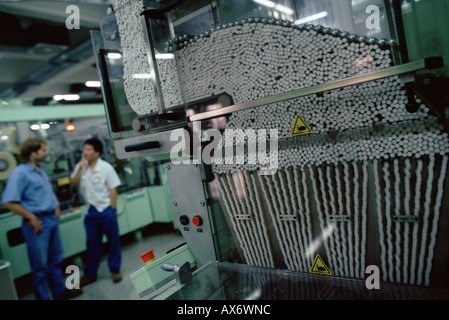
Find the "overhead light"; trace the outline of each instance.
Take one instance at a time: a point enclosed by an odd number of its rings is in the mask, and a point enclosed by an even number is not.
[[[276,3],[275,10],[279,11],[288,15],[292,15],[294,14],[294,10],[290,8],[283,5],[277,4]]]
[[[1,138],[1,140],[8,140],[9,137],[6,135],[2,135]]]
[[[257,3],[265,6],[269,8],[272,8],[288,15],[292,15],[294,12],[294,10],[290,8],[280,4],[276,4],[275,2],[268,0],[252,0]]]
[[[47,123],[44,123],[40,124],[33,124],[30,126],[31,130],[36,131],[40,129],[46,130],[50,128],[50,125]]]
[[[115,53],[111,52],[112,53],[108,53],[107,55],[109,59],[121,59],[122,57],[123,56],[119,53]]]
[[[85,83],[86,87],[101,87],[101,82],[99,81],[86,81]]]
[[[153,78],[151,74],[134,74],[131,76],[135,79],[151,79]]]
[[[318,20],[327,16],[328,16],[328,12],[326,11],[324,11],[319,13],[300,19],[295,21],[294,24],[297,25],[302,24],[316,20]]]
[[[67,101],[76,101],[80,99],[80,96],[77,94],[68,94],[64,95],[64,100]]]
[[[268,0],[252,0],[255,2],[270,8],[273,8],[277,5],[273,2]]]
[[[76,128],[75,127],[73,123],[73,120],[68,120],[67,125],[66,127],[67,131],[72,131]]]
[[[53,96],[53,100],[58,101],[64,100],[67,101],[76,101],[80,99],[80,96],[77,94],[65,94],[63,95],[55,95]]]

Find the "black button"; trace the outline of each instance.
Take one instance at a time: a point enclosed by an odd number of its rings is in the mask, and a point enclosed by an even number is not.
[[[187,225],[189,224],[189,220],[188,216],[184,215],[183,214],[180,218],[180,221],[182,225]]]

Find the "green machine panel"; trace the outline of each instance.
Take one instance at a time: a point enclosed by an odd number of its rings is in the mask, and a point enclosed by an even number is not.
[[[84,206],[82,206],[71,212],[65,213],[61,216],[59,225],[59,229],[64,252],[64,258],[72,256],[81,252],[85,250],[86,236],[84,225],[84,216],[86,213],[87,208]]]
[[[147,189],[151,203],[152,208],[155,222],[168,223],[173,221],[173,213],[170,196],[167,180],[166,170],[164,165],[159,165],[158,168],[160,180],[160,185],[154,185]],[[175,227],[176,225],[174,222],[173,224]]]
[[[173,221],[173,215],[170,203],[170,199],[168,197],[166,186],[153,186],[148,189],[148,193],[151,200],[151,205],[153,210],[154,216],[155,221],[163,223],[165,222],[169,222]]]
[[[126,234],[127,233],[131,231],[129,224],[128,218],[125,209],[126,211],[126,199],[124,195],[123,194],[119,194],[117,200],[117,207],[116,209],[120,235]]]
[[[135,230],[143,227],[154,222],[153,215],[147,191],[148,188],[143,188],[141,189],[136,189],[123,194],[124,199],[126,200],[125,209],[127,216],[129,226],[130,230]]]
[[[10,262],[12,275],[15,278],[25,275],[31,271],[27,256],[26,248],[21,231],[22,219],[12,213],[6,213],[1,215],[0,216],[0,239],[1,253],[4,260]]]

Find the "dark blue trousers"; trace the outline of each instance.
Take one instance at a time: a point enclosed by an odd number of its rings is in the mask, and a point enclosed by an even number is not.
[[[27,251],[32,272],[32,286],[34,294],[37,300],[50,300],[50,290],[54,298],[58,298],[66,289],[61,268],[61,263],[63,259],[63,249],[59,231],[59,223],[56,215],[49,215],[47,216],[39,216],[38,219],[42,221],[42,232],[38,234],[34,234],[35,230],[33,226],[27,225],[25,221],[22,226],[22,231],[27,247]]]
[[[93,279],[97,279],[97,273],[101,258],[102,241],[103,235],[106,235],[109,245],[108,262],[108,266],[111,273],[115,273],[120,271],[121,263],[121,252],[119,231],[116,210],[110,206],[106,208],[103,212],[98,212],[95,207],[90,206],[84,221],[87,235],[86,261],[84,267],[84,277],[88,277]]]

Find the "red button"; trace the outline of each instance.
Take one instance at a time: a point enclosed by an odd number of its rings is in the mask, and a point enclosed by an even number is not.
[[[192,219],[192,223],[196,226],[200,226],[202,223],[202,218],[199,216],[194,216]]]

